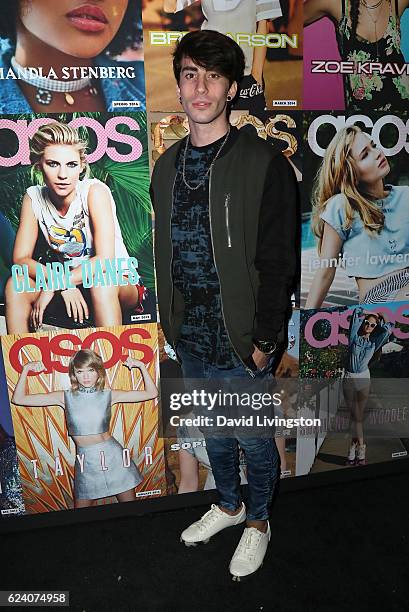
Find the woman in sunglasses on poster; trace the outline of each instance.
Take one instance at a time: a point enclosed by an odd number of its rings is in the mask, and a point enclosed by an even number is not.
[[[365,410],[370,390],[370,365],[380,357],[382,346],[388,342],[393,325],[385,322],[385,315],[376,312],[366,311],[361,307],[356,307],[351,315],[348,348],[347,367],[343,381],[343,391],[345,400],[351,413],[354,430],[354,436],[351,443],[347,460],[347,465],[366,465],[366,446],[364,442],[363,423]]]
[[[306,0],[304,4],[304,24],[308,25],[323,17],[329,17],[334,22],[340,54],[343,62],[354,64],[353,74],[344,73],[345,104],[350,111],[359,111],[399,109],[409,100],[409,76],[405,70],[405,59],[402,53],[400,19],[404,11],[409,5],[409,0]],[[375,66],[369,70],[370,63],[395,66],[395,73]],[[358,69],[359,63],[364,69]]]
[[[12,397],[12,403],[21,406],[35,407],[58,406],[64,409],[67,429],[75,444],[75,448],[74,501],[74,508],[88,507],[94,505],[96,500],[116,496],[119,502],[136,500],[135,487],[143,480],[142,476],[128,453],[109,432],[112,405],[120,403],[134,403],[152,400],[157,397],[158,391],[144,363],[128,356],[123,365],[130,369],[138,368],[143,378],[144,390],[121,390],[106,388],[107,375],[101,357],[90,349],[80,349],[70,360],[68,369],[71,385],[71,389],[34,394],[26,392],[27,379],[30,372],[39,374],[46,369],[42,362],[29,362],[24,365]]]
[[[143,64],[135,50],[140,38],[141,22],[141,11],[140,0],[100,0],[96,3],[82,0],[3,0],[0,13],[0,113],[85,111],[90,112],[114,110],[114,101],[120,101],[123,108],[126,101],[133,103],[132,108],[145,109],[144,80]]]
[[[26,273],[17,288],[14,274],[8,279],[5,291],[7,333],[22,333],[41,329],[46,309],[54,299],[60,301],[60,310],[66,311],[70,326],[89,326],[91,320],[97,326],[103,327],[122,324],[123,314],[140,308],[145,292],[136,268],[136,258],[130,258],[124,243],[116,212],[116,206],[111,190],[100,180],[88,177],[89,169],[86,158],[87,140],[81,137],[78,130],[64,123],[54,122],[41,127],[31,139],[31,160],[41,182],[28,187],[23,199],[13,253],[13,265]],[[113,267],[118,279],[115,284],[96,282],[95,275],[108,266]],[[47,266],[70,266],[69,278],[65,271],[63,286],[54,286],[53,273]],[[40,272],[47,281],[47,288],[37,286]],[[44,247],[38,251],[38,238],[43,239]]]
[[[409,294],[409,185],[384,185],[384,180],[390,170],[389,162],[379,147],[357,125],[340,129],[327,147],[323,161],[317,175],[313,198],[312,229],[318,241],[319,266],[314,275],[306,303],[306,308],[320,308],[332,284],[337,266],[343,266],[348,277],[354,277],[358,287],[360,303],[379,303],[406,300]]]

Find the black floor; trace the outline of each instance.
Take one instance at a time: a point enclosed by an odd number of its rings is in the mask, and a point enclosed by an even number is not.
[[[1,589],[54,589],[69,590],[71,594],[71,609],[81,611],[200,611],[204,610],[271,611],[395,611],[409,611],[409,474],[401,474],[381,478],[281,494],[275,504],[272,522],[272,541],[262,569],[245,583],[233,583],[226,568],[241,532],[239,527],[218,534],[208,544],[188,549],[178,541],[181,530],[205,511],[205,507],[85,524],[1,535]]]

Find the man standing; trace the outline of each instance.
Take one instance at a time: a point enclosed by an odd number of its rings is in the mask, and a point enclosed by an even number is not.
[[[229,37],[211,30],[189,32],[175,48],[173,64],[180,100],[189,122],[190,135],[164,153],[156,163],[152,178],[151,192],[155,215],[155,255],[161,325],[168,341],[176,349],[185,378],[211,378],[264,377],[268,375],[277,350],[278,339],[283,336],[296,267],[296,181],[290,164],[268,144],[260,139],[231,127],[228,120],[229,105],[234,100],[245,65],[243,53],[238,45]],[[181,539],[187,546],[206,541],[220,530],[247,521],[246,528],[230,563],[230,570],[234,580],[249,575],[261,566],[270,537],[269,510],[278,473],[278,452],[273,438],[230,438],[208,437],[206,446],[220,499],[202,518],[183,531]],[[245,453],[249,491],[248,512],[240,498],[238,443]]]

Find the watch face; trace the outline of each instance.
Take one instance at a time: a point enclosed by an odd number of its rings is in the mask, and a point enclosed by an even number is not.
[[[257,348],[261,351],[266,354],[268,354],[274,351],[276,347],[276,343],[271,341],[261,341],[259,340],[254,342]]]

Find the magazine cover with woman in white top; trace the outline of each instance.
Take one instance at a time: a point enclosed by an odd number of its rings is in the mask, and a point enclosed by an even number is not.
[[[72,328],[101,327],[156,320],[151,233],[151,217],[148,188],[148,161],[144,113],[113,114],[4,117],[0,119],[0,172],[1,180],[0,231],[0,291],[2,323],[2,333],[22,333],[39,331],[46,326]]]

